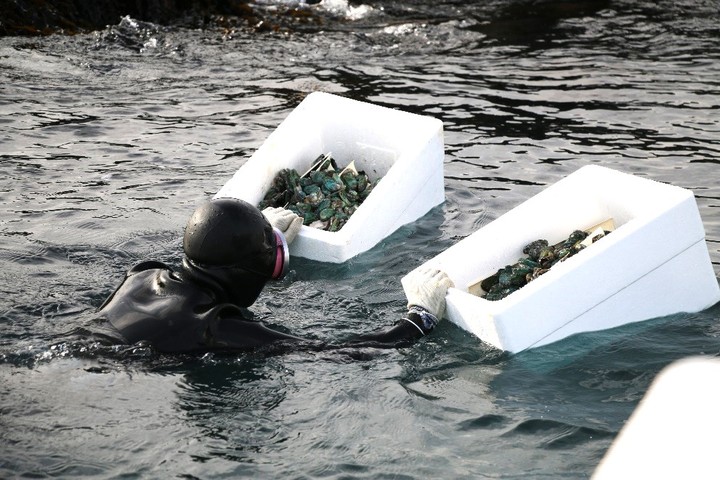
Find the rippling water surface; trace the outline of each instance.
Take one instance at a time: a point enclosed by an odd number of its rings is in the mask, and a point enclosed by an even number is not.
[[[218,190],[297,104],[311,91],[325,91],[442,119],[444,124],[446,203],[343,266],[296,260],[290,278],[267,289],[253,308],[257,317],[301,335],[331,340],[393,323],[405,309],[400,276],[583,165],[599,164],[695,191],[715,272],[720,271],[720,17],[716,1],[581,1],[389,2],[348,3],[326,0],[298,15],[267,1],[258,6],[277,27],[265,33],[241,26],[195,30],[146,24],[127,17],[99,32],[82,35],[0,39],[0,442],[0,476],[239,478],[588,478],[658,371],[677,358],[720,352],[720,307],[576,337],[513,357],[498,353],[447,321],[413,348],[218,357],[162,357],[143,347],[113,348],[81,340],[95,326],[92,313],[134,263],[147,258],[178,264],[182,229],[194,206]]]

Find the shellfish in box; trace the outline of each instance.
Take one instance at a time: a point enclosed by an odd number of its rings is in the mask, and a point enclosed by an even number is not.
[[[259,205],[260,210],[269,207],[284,207],[302,217],[304,225],[332,232],[340,230],[350,217],[370,194],[378,181],[370,182],[366,174],[355,169],[353,162],[340,172],[330,154],[323,154],[318,157],[310,170],[301,175],[295,169],[283,169],[276,175],[271,187]]]

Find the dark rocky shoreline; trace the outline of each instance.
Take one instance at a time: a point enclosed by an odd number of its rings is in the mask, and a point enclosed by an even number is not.
[[[30,36],[47,35],[55,33],[76,34],[102,29],[109,25],[116,25],[124,16],[161,25],[182,25],[196,28],[210,26],[236,26],[241,24],[260,30],[276,30],[280,28],[276,23],[266,21],[263,14],[250,6],[247,1],[241,0],[48,0],[0,0],[0,36]],[[308,14],[296,8],[287,7],[292,16],[302,16]]]

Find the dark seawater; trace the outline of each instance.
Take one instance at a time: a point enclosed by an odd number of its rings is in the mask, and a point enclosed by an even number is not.
[[[0,478],[129,478],[588,478],[658,372],[675,359],[701,354],[716,357],[720,351],[720,307],[578,336],[512,357],[493,350],[447,321],[414,347],[386,350],[190,357],[160,356],[145,346],[119,347],[84,339],[96,328],[92,314],[132,264],[147,258],[178,264],[183,226],[196,205],[216,192],[308,92],[320,90],[439,118],[445,125],[447,201],[366,253],[340,266],[298,259],[288,280],[268,287],[252,310],[258,318],[308,338],[337,339],[393,323],[405,310],[400,278],[408,271],[580,167],[595,163],[695,191],[715,272],[720,269],[720,12],[715,1],[420,1],[347,3],[325,0],[299,16],[264,1],[260,7],[283,28],[260,33],[245,27],[196,30],[147,24],[126,17],[98,33],[0,40]]]

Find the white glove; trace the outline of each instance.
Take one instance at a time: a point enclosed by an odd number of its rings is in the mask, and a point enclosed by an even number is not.
[[[262,210],[263,215],[265,216],[272,226],[280,230],[283,234],[288,244],[291,244],[297,235],[303,223],[303,219],[296,214],[286,209],[279,207],[269,207]]]
[[[445,310],[445,297],[449,288],[454,286],[453,281],[442,271],[436,268],[428,267],[420,267],[409,274],[406,280],[405,287],[406,295],[408,302],[408,308],[415,306],[421,307],[436,317],[438,320],[442,318]]]

